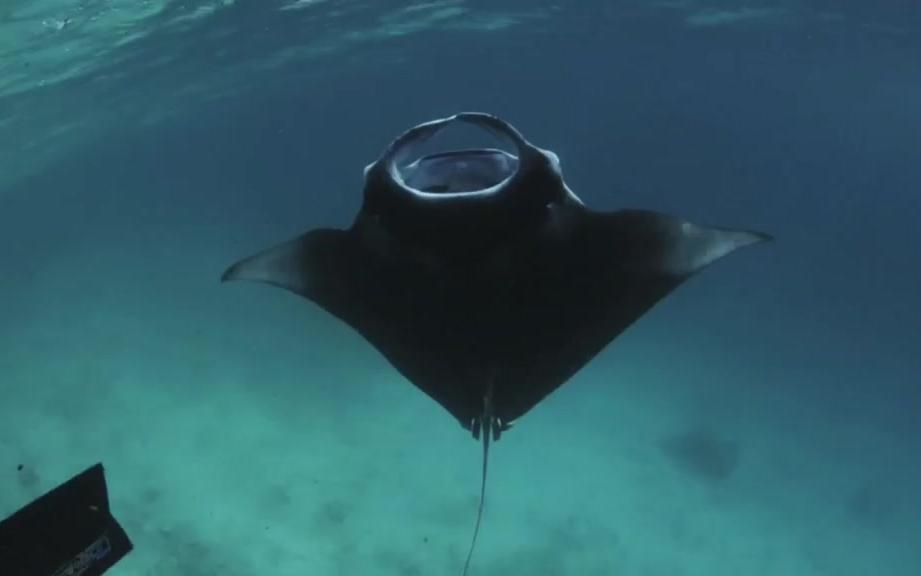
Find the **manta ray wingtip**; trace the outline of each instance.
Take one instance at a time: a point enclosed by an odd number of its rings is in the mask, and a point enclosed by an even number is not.
[[[754,245],[772,242],[776,239],[774,235],[758,231],[749,230],[745,233],[750,239],[742,244],[747,245]]]
[[[221,274],[220,278],[220,282],[223,283],[238,280],[239,278],[239,263],[235,263],[229,267]]]
[[[775,237],[771,234],[751,229],[728,229],[713,229],[722,231],[718,233],[723,241],[728,241],[733,244],[735,249],[774,241]]]
[[[774,241],[775,235],[758,230],[747,228],[735,229],[736,233],[744,237],[745,241],[744,244],[747,245],[757,244]]]

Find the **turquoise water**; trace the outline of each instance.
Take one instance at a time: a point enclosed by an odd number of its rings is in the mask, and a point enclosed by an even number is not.
[[[409,384],[357,335],[313,305],[277,289],[217,282],[225,267],[242,256],[315,226],[347,226],[361,202],[361,171],[399,131],[419,122],[470,108],[509,119],[534,143],[559,154],[568,184],[593,208],[653,208],[708,223],[771,231],[777,241],[730,256],[677,290],[492,446],[485,518],[470,576],[916,575],[921,572],[921,435],[917,229],[921,206],[921,69],[918,10],[911,3],[781,2],[426,2],[81,2],[7,2],[0,7],[0,426],[0,517],[8,514],[97,460],[106,464],[113,509],[137,547],[111,575],[459,575],[476,516],[481,448],[443,409]]]

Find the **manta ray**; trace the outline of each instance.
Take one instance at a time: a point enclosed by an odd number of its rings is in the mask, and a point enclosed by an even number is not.
[[[419,124],[397,137],[376,161],[364,168],[363,204],[349,229],[315,229],[237,262],[223,274],[222,281],[247,280],[275,285],[312,301],[359,332],[406,379],[438,403],[478,440],[482,437],[483,455],[479,506],[473,536],[463,572],[467,574],[482,517],[490,439],[496,442],[511,425],[576,373],[617,336],[689,277],[739,248],[764,242],[771,237],[759,232],[704,226],[658,212],[640,210],[596,211],[588,208],[564,182],[557,155],[531,144],[513,126],[492,114],[466,112]],[[513,153],[497,148],[459,149],[417,157],[420,145],[448,125],[458,122],[479,126],[506,141]]]

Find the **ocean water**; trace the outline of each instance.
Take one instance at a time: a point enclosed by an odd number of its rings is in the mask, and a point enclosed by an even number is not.
[[[0,0],[0,518],[99,460],[106,466],[113,508],[137,548],[111,571],[112,576],[299,575],[423,576],[460,573],[476,516],[482,450],[446,411],[407,382],[359,335],[309,302],[268,286],[218,283],[222,271],[236,259],[314,227],[347,227],[361,203],[362,171],[399,132],[417,123],[464,110],[492,112],[510,121],[537,145],[558,153],[567,183],[593,209],[650,208],[708,224],[764,230],[777,240],[733,254],[677,289],[492,445],[484,521],[470,576],[909,576],[921,574],[921,255],[921,9],[915,2],[683,0],[436,0],[429,2],[306,0]]]

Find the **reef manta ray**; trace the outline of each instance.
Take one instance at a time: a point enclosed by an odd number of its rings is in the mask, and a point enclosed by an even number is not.
[[[483,444],[482,481],[476,525],[463,571],[467,572],[482,518],[490,437],[495,440],[519,418],[566,381],[631,324],[690,276],[739,248],[770,239],[763,233],[702,226],[657,212],[639,210],[591,211],[565,184],[556,154],[532,145],[510,124],[490,114],[467,112],[420,124],[399,135],[375,162],[366,167],[363,203],[350,229],[316,229],[236,263],[225,272],[221,280],[251,280],[276,285],[311,300],[352,327],[384,355],[403,376],[446,409]],[[419,145],[452,122],[465,122],[484,128],[510,143],[516,153],[490,148],[456,150],[416,157]]]

